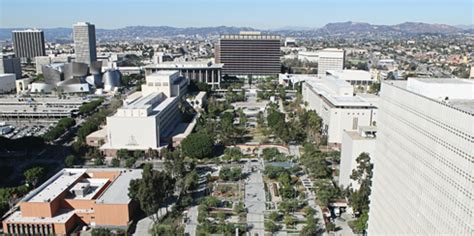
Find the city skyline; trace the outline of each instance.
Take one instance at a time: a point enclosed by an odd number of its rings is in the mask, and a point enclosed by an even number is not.
[[[160,1],[140,0],[132,2],[123,0],[98,2],[89,0],[83,1],[71,0],[66,4],[57,0],[36,1],[28,0],[13,1],[7,0],[0,0],[0,28],[13,28],[17,27],[34,28],[43,28],[70,27],[73,22],[86,21],[94,22],[99,28],[110,29],[139,25],[144,26],[154,26],[165,25],[175,27],[184,27],[243,26],[261,29],[300,28],[319,28],[328,23],[349,21],[385,25],[392,25],[407,22],[420,22],[436,24],[459,25],[472,25],[473,19],[473,3],[468,0],[456,0],[448,2],[440,0],[431,1],[421,0],[415,2],[406,0],[391,0],[387,1],[375,0],[357,2],[353,0],[323,1],[295,0],[297,1],[279,0],[275,1],[263,0],[256,3],[249,0],[236,1],[228,0],[224,1],[208,0],[191,1],[187,0],[177,1],[164,0]],[[110,9],[112,3],[114,11],[108,11],[103,9]],[[83,12],[88,12],[88,17],[84,18]],[[25,9],[35,9],[35,11],[25,11]],[[32,17],[24,17],[25,12]],[[212,8],[212,14],[206,13]],[[242,16],[241,12],[248,13]]]

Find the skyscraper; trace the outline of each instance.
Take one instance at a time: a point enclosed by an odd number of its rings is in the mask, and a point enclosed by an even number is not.
[[[344,66],[345,54],[344,50],[340,49],[332,48],[327,48],[318,52],[319,56],[318,63],[318,75],[325,75],[327,70],[331,70],[339,72],[342,72]]]
[[[45,44],[44,35],[43,31],[35,29],[29,29],[27,30],[22,30],[12,31],[12,37],[15,56],[21,58],[22,62],[27,62],[28,59],[34,61],[33,59],[38,56],[45,56]]]
[[[76,58],[75,61],[78,62],[85,63],[89,65],[97,59],[96,50],[96,45],[95,26],[87,22],[79,22],[73,26],[74,41]]]
[[[381,98],[379,103],[378,130],[374,158],[374,170],[368,225],[368,235],[473,235],[474,183],[474,81],[459,79],[433,79],[409,78],[408,81],[389,81],[382,83]]]
[[[223,63],[224,66],[222,71],[223,75],[238,76],[246,76],[250,75],[255,76],[266,76],[279,74],[281,70],[280,55],[281,55],[280,48],[280,37],[275,35],[262,35],[258,32],[242,32],[238,35],[222,35],[216,47],[216,63]]]

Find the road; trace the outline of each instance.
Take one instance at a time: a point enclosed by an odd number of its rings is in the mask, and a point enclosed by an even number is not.
[[[266,209],[266,202],[264,186],[263,177],[261,171],[263,168],[263,162],[260,158],[258,163],[251,162],[247,162],[244,167],[243,172],[250,174],[246,180],[245,185],[245,194],[244,203],[247,210],[247,225],[251,227],[250,235],[264,236],[264,213]]]

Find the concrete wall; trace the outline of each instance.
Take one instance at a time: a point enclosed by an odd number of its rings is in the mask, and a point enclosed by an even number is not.
[[[369,154],[372,160],[375,147],[375,139],[370,139],[362,138],[355,132],[350,131],[348,132],[344,132],[342,139],[341,154],[341,158],[339,180],[339,185],[345,188],[351,184],[353,189],[358,189],[359,185],[357,182],[350,179],[350,175],[352,174],[352,170],[356,168],[357,164],[356,160],[359,155],[364,152]],[[352,135],[359,136],[354,139]]]

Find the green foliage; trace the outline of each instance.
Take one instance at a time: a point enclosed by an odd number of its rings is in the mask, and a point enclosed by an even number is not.
[[[125,159],[129,157],[129,154],[127,149],[119,149],[116,154],[117,158],[121,159]]]
[[[327,179],[318,179],[320,180],[316,180],[314,185],[315,187],[315,192],[319,201],[322,205],[327,206],[331,200],[339,198],[342,198],[342,193],[339,188],[337,188],[331,180]]]
[[[224,167],[220,170],[219,175],[219,176],[222,180],[227,181],[236,181],[241,179],[242,175],[242,169],[238,167],[232,168],[226,167]]]
[[[265,221],[264,223],[265,231],[267,231],[273,233],[274,233],[280,230],[281,228],[282,227],[278,225],[271,221]]]
[[[76,162],[76,157],[73,155],[70,155],[66,156],[66,157],[64,161],[65,162],[65,166],[69,168],[74,166]]]
[[[265,167],[264,174],[271,179],[275,179],[279,177],[281,175],[285,174],[289,174],[287,170],[285,168],[278,166],[266,165]]]
[[[348,189],[349,194],[348,198],[349,200],[349,204],[354,210],[354,212],[363,213],[358,219],[353,222],[352,227],[354,231],[358,232],[362,232],[366,229],[367,225],[369,206],[370,201],[369,197],[371,193],[371,189],[373,172],[373,165],[370,160],[370,157],[368,153],[362,153],[355,159],[358,165],[353,171],[350,177],[353,180],[357,182],[360,186],[358,189],[354,190],[350,187]]]
[[[56,139],[66,132],[69,128],[75,125],[75,120],[71,118],[62,118],[58,121],[57,125],[44,134],[43,137],[46,141],[52,141]]]
[[[94,236],[109,236],[113,235],[111,231],[109,229],[103,228],[94,228],[93,230],[92,228],[91,235]]]
[[[274,211],[269,214],[269,219],[273,221],[274,222],[282,221],[281,220],[281,216],[278,212]]]
[[[242,157],[243,159],[243,155],[240,149],[238,148],[227,148],[224,150],[224,154],[223,159],[226,160],[239,161]]]
[[[372,84],[371,84],[369,88],[369,92],[372,93],[377,93],[379,92],[381,87],[381,83],[377,82],[376,82]]]
[[[128,157],[125,161],[125,167],[128,168],[132,168],[134,165],[136,161],[136,158],[134,157]]]
[[[36,187],[39,182],[43,180],[46,175],[46,171],[45,168],[41,167],[34,167],[29,169],[24,172],[25,181],[30,184],[34,187]]]
[[[212,137],[206,133],[200,132],[196,133],[192,133],[182,141],[181,146],[183,154],[192,158],[196,158],[200,159],[208,157],[210,157],[213,151],[213,147],[214,143]]]
[[[112,168],[113,167],[120,167],[120,160],[117,158],[113,158],[111,161]]]
[[[284,222],[287,227],[294,227],[297,222],[296,218],[293,216],[289,214],[286,214],[284,217]]]
[[[234,205],[234,210],[233,208],[234,213],[239,214],[244,213],[246,211],[245,206],[243,202],[238,202],[238,203]]]
[[[349,225],[352,229],[354,233],[359,234],[363,234],[367,228],[368,214],[367,210],[366,212],[365,210],[360,217],[353,221],[351,221],[350,220]]]
[[[22,185],[17,187],[4,188],[0,188],[0,215],[4,215],[13,205],[16,201],[19,198],[28,193],[29,189],[26,185]]]
[[[201,198],[200,204],[208,208],[211,207],[218,207],[223,203],[216,197],[212,196],[208,196],[202,199]]]
[[[297,200],[293,199],[288,199],[290,200],[280,202],[279,205],[279,209],[284,212],[287,213],[291,213],[297,211],[301,206],[299,202]]]
[[[327,232],[331,232],[336,230],[336,225],[334,223],[330,222],[329,221],[326,225],[326,230]]]
[[[165,205],[165,201],[171,196],[175,187],[175,180],[171,176],[166,173],[153,170],[151,165],[145,165],[143,170],[142,179],[135,179],[130,182],[129,191],[129,197],[133,200],[139,203],[140,207],[143,211],[149,215],[153,215],[157,214],[158,210]],[[155,222],[157,220],[155,216],[154,218]]]
[[[98,107],[104,102],[104,98],[99,98],[101,99],[94,100],[84,104],[79,108],[79,113],[82,114],[88,114],[95,110],[96,110],[97,106]]]

